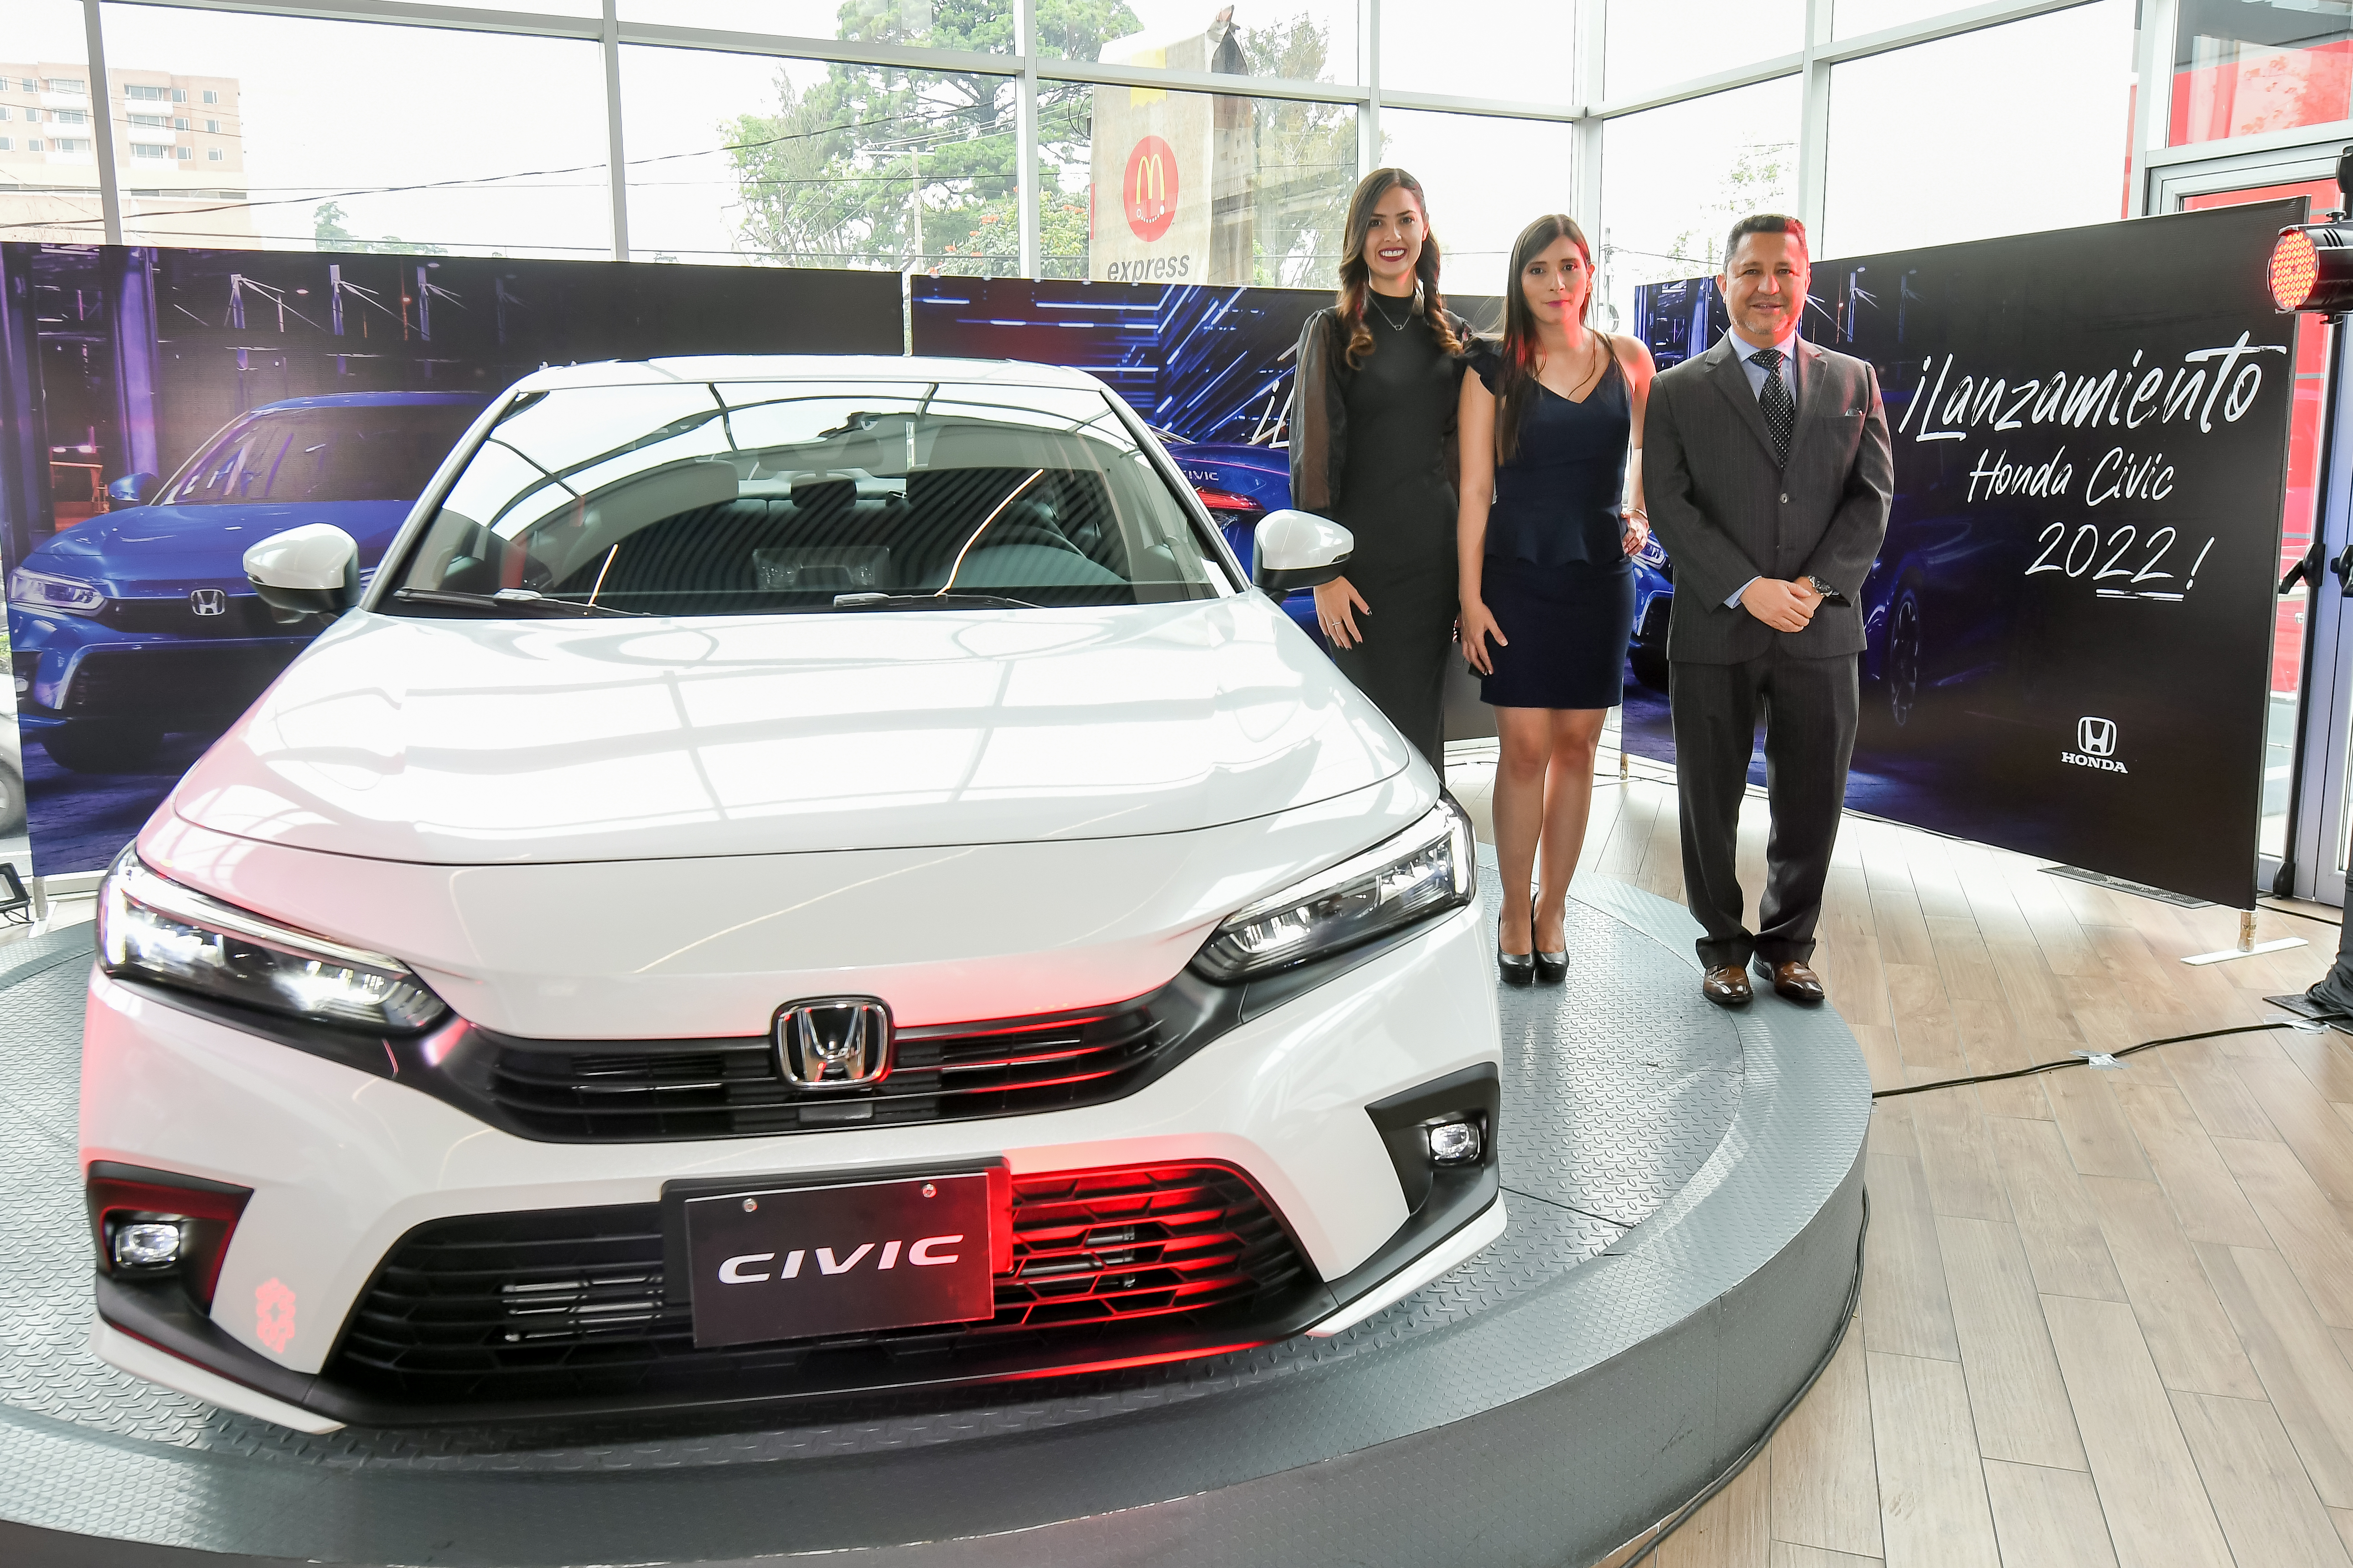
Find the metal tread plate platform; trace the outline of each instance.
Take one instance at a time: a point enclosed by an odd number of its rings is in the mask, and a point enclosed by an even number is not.
[[[136,1382],[88,1353],[89,1266],[75,1155],[74,1105],[87,927],[0,952],[0,1520],[217,1553],[332,1561],[529,1564],[599,1561],[723,1561],[849,1551],[858,1562],[1586,1562],[1689,1496],[1754,1437],[1831,1342],[1854,1264],[1868,1079],[1837,1016],[1763,999],[1745,1015],[1720,1013],[1699,997],[1685,912],[1652,895],[1589,877],[1572,903],[1567,984],[1504,992],[1505,1236],[1470,1263],[1344,1333],[1168,1367],[780,1415],[301,1435]]]

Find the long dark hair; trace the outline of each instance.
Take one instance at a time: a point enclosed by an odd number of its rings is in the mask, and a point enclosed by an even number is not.
[[[1415,309],[1425,313],[1442,351],[1452,355],[1462,348],[1448,321],[1443,299],[1440,291],[1440,251],[1430,227],[1428,203],[1420,183],[1400,168],[1384,167],[1366,174],[1357,184],[1348,205],[1344,253],[1340,265],[1338,303],[1342,322],[1348,333],[1344,357],[1353,370],[1376,343],[1365,320],[1370,272],[1364,255],[1366,237],[1376,207],[1391,188],[1402,187],[1413,197],[1420,215],[1425,232],[1416,267],[1418,285]]]
[[[1566,237],[1583,257],[1588,279],[1588,290],[1580,317],[1581,324],[1589,319],[1594,291],[1590,247],[1579,226],[1567,215],[1553,214],[1537,218],[1522,231],[1513,247],[1506,277],[1504,336],[1499,353],[1501,371],[1495,421],[1496,461],[1508,462],[1516,452],[1519,428],[1536,387],[1537,325],[1525,296],[1523,274],[1535,257]],[[1615,353],[1605,334],[1602,345],[1605,353]]]

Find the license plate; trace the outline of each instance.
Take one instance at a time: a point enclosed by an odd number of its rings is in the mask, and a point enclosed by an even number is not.
[[[988,1175],[975,1173],[815,1187],[776,1187],[691,1197],[683,1205],[694,1342],[707,1347],[980,1320],[994,1316]]]

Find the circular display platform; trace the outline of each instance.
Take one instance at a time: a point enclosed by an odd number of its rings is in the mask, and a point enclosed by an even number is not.
[[[1725,1014],[1701,999],[1685,911],[1626,886],[1588,877],[1571,907],[1567,984],[1503,991],[1504,1236],[1469,1263],[1345,1332],[1173,1366],[765,1415],[302,1434],[228,1413],[118,1373],[86,1350],[90,1279],[74,1132],[87,927],[0,950],[0,1556],[28,1562],[269,1560],[512,1565],[763,1560],[847,1553],[854,1563],[1586,1563],[1706,1488],[1751,1446],[1836,1342],[1856,1271],[1868,1077],[1837,1016],[1763,997],[1744,1014]],[[149,1544],[139,1558],[86,1556],[88,1536]]]

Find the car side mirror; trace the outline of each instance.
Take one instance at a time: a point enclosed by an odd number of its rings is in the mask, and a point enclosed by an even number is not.
[[[250,547],[243,556],[243,569],[265,603],[280,612],[337,615],[355,605],[360,595],[359,552],[355,541],[342,529],[324,523],[312,523],[275,534]]]
[[[142,472],[121,477],[108,485],[107,491],[110,510],[148,504],[151,498],[160,487],[161,481],[156,474]]]
[[[1254,540],[1254,583],[1277,600],[1296,590],[1316,586],[1337,578],[1353,552],[1353,535],[1348,530],[1320,516],[1287,508],[1271,512],[1257,524]]]

